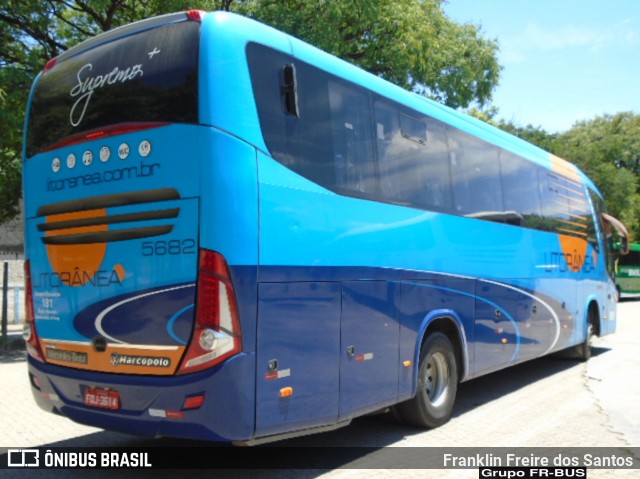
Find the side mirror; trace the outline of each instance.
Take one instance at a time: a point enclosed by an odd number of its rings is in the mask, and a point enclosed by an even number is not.
[[[619,220],[605,213],[602,213],[602,217],[605,222],[611,227],[612,233],[613,231],[620,240],[612,245],[614,251],[620,255],[625,255],[629,253],[629,233],[625,225]]]

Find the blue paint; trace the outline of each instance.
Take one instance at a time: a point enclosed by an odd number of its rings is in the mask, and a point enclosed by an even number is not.
[[[186,306],[172,316],[167,324],[167,331],[170,336],[179,344],[186,345],[187,341],[178,337],[174,331],[175,324],[180,318],[183,314],[190,310],[194,308],[193,304]]]

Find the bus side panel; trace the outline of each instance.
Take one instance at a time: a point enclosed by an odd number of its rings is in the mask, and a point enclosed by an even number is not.
[[[340,367],[340,421],[397,402],[399,369],[398,362],[399,323],[398,318],[400,283],[389,281],[351,281],[342,283],[342,301]]]
[[[415,395],[418,363],[421,345],[425,331],[431,321],[444,317],[450,318],[458,324],[464,335],[462,347],[467,347],[468,356],[463,359],[464,377],[469,376],[473,371],[468,368],[474,364],[473,354],[474,350],[471,346],[474,340],[474,311],[475,301],[473,297],[473,280],[442,276],[429,281],[419,281],[403,282],[402,287],[401,305],[400,362],[412,360],[414,368],[406,368],[401,365],[402,370],[399,383],[399,400],[407,399]],[[462,371],[459,379],[463,379]]]
[[[259,304],[257,362],[256,436],[264,436],[286,431],[335,423],[338,415],[338,402],[340,342],[340,312],[341,306],[339,282],[291,282],[287,283],[264,283],[259,285]]]
[[[210,127],[202,150],[207,152],[202,166],[201,193],[200,246],[223,254],[230,267],[238,303],[242,332],[243,350],[249,352],[255,350],[255,333],[257,285],[258,243],[258,197],[256,151],[246,143]]]
[[[523,289],[496,283],[479,280],[476,284],[475,358],[476,373],[487,372],[505,367],[512,364],[540,356],[550,351],[553,335],[556,330],[555,322],[551,321],[547,310],[537,297]],[[517,281],[513,280],[506,282],[512,284]]]
[[[249,41],[259,41],[286,52],[290,51],[290,44],[287,35],[268,26],[225,12],[213,12],[205,16],[202,23],[199,78],[200,90],[200,120],[202,124],[215,125],[266,152],[256,110],[245,51],[246,45]]]

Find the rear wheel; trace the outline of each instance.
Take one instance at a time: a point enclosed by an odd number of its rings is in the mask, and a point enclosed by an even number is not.
[[[398,414],[405,422],[415,426],[431,428],[438,427],[450,419],[457,391],[458,375],[458,370],[453,347],[448,337],[439,331],[429,335],[421,349],[417,392],[415,397],[396,406]]]

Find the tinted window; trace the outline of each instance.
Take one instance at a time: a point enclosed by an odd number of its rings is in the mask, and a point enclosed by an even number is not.
[[[72,135],[123,122],[159,122],[196,123],[198,119],[197,72],[199,32],[200,22],[181,22],[148,30],[107,43],[67,59],[43,74],[37,85],[31,105],[27,141],[27,155],[31,156]]]
[[[518,156],[506,151],[500,151],[500,161],[505,213],[514,213],[511,223],[535,228],[540,224],[541,210],[538,176],[538,167],[534,164],[525,160]]]
[[[546,221],[544,228],[559,233],[588,239],[591,235],[593,230],[593,222],[590,206],[582,185],[574,181],[551,172],[541,169],[539,176],[542,198],[542,211]]]
[[[262,130],[267,147],[276,160],[317,184],[341,193],[367,197],[376,197],[378,188],[374,157],[370,106],[367,93],[302,62],[295,62],[295,81],[297,92],[299,117],[290,113],[283,92],[283,66],[291,63],[293,59],[285,54],[251,43],[247,49],[253,86]]]
[[[593,223],[592,219],[591,208],[587,197],[583,185],[571,179],[566,178],[565,181],[568,206],[568,221],[565,222],[564,231],[578,237],[588,238]]]
[[[389,201],[440,211],[451,211],[451,194],[449,162],[446,140],[446,131],[443,124],[428,118],[416,118],[401,112],[392,104],[377,102],[375,108],[376,132],[381,195]]]
[[[627,255],[623,255],[619,256],[618,263],[619,266],[633,266],[637,267],[640,266],[640,252],[636,251],[630,251]]]
[[[498,160],[498,148],[492,145],[478,140],[458,130],[449,129],[449,145],[452,173],[455,210],[457,214],[466,215],[479,218],[492,219],[496,213],[504,212],[500,177],[500,168]]]
[[[247,54],[260,123],[267,148],[276,160],[306,178],[337,193],[380,201],[577,236],[595,241],[596,236],[589,204],[582,185],[538,166],[520,157],[389,100],[380,98],[368,91],[282,53],[256,44],[248,44]]]
[[[546,170],[540,169],[539,174],[540,188],[542,204],[542,211],[543,215],[547,221],[543,229],[556,232],[560,232],[562,221],[568,220],[568,204],[566,196],[563,192],[565,191],[564,181],[561,177]]]
[[[331,124],[328,95],[328,82],[320,75],[310,75],[306,65],[297,63],[295,68],[299,117],[288,113],[283,89],[284,79],[284,66],[291,64],[292,58],[284,54],[256,44],[249,44],[247,50],[253,87],[261,126],[266,145],[274,158],[284,165],[303,176],[321,185],[335,184],[335,170],[333,162],[333,143],[331,137]]]
[[[371,134],[370,109],[367,95],[353,87],[330,80],[328,84],[332,148],[335,177],[334,186],[347,192],[359,193],[365,196],[375,196],[377,189],[377,183],[372,139]]]

